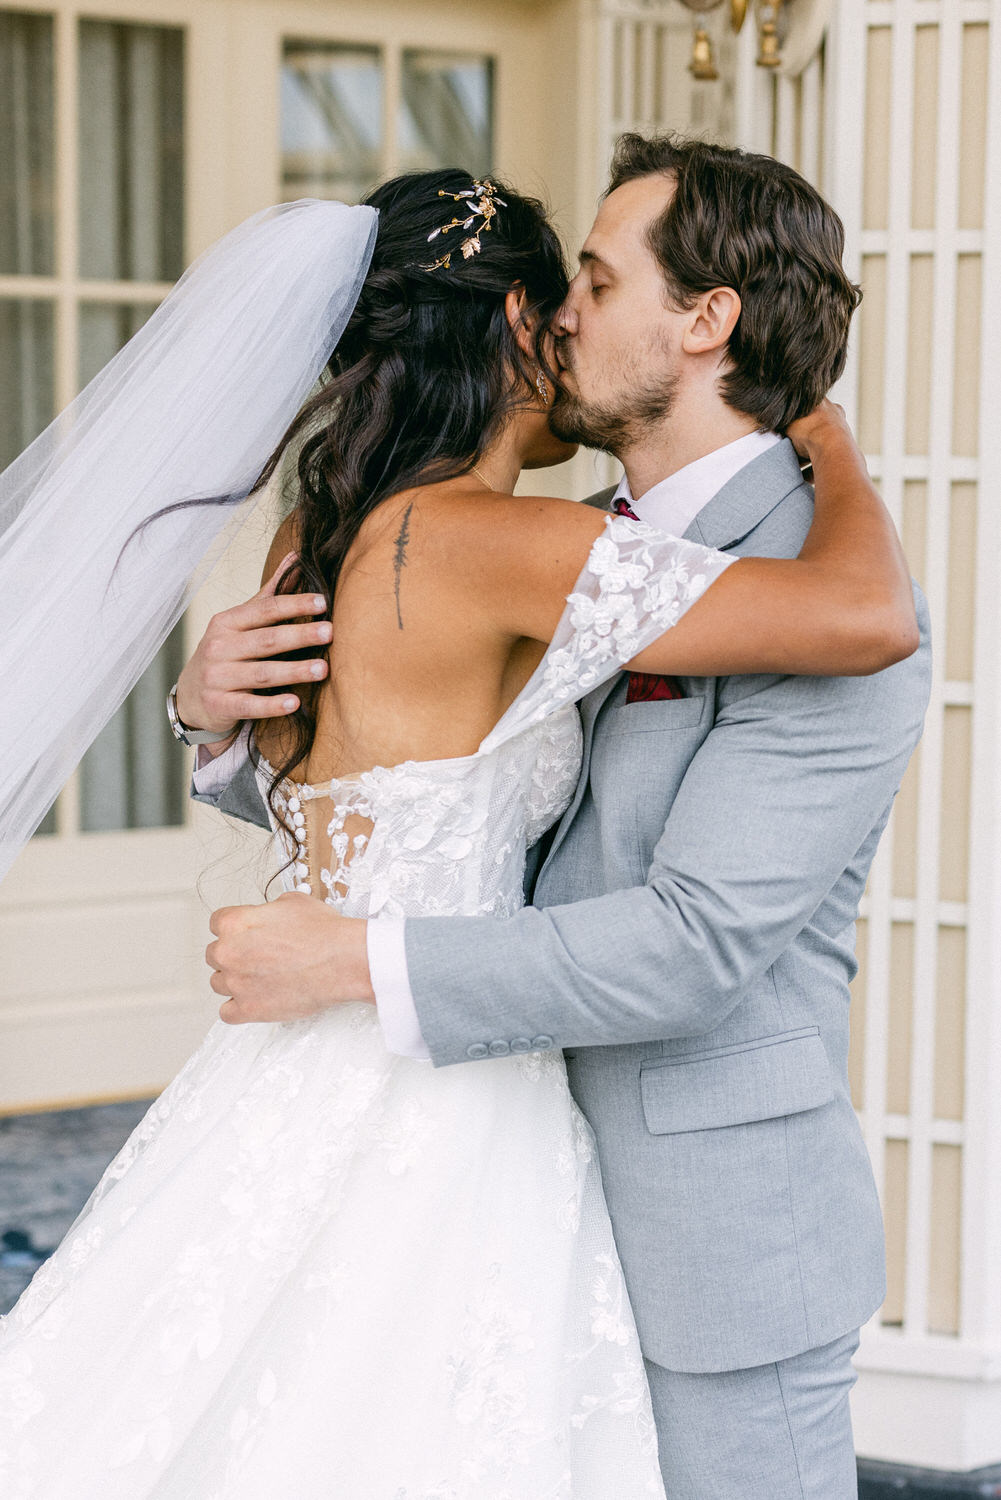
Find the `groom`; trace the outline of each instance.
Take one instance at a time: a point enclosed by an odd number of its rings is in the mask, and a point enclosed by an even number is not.
[[[848,1401],[859,1328],[884,1298],[882,1229],[876,1189],[848,1091],[849,992],[858,901],[896,790],[920,733],[930,680],[927,610],[918,598],[923,644],[913,657],[871,678],[648,679],[624,674],[583,701],[584,764],[575,798],[537,859],[532,905],[510,918],[433,918],[363,924],[291,895],[267,906],[216,912],[208,955],[227,1021],[274,1019],[354,998],[375,1000],[389,1048],[444,1064],[563,1047],[573,1092],[596,1134],[604,1186],[647,1364],[669,1500],[847,1500],[857,1494]],[[564,392],[552,421],[562,436],[613,451],[626,468],[621,486],[589,503],[618,503],[659,528],[741,554],[794,557],[810,527],[811,497],[790,442],[776,435],[816,404],[840,373],[857,294],[841,268],[842,230],[837,217],[802,178],[778,162],[696,142],[627,136],[618,144],[611,180],[557,328]],[[195,796],[263,824],[264,811],[239,746],[196,772]],[[721,359],[688,351],[674,316],[716,287],[734,322]]]

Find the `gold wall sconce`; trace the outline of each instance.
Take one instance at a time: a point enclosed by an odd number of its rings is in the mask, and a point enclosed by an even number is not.
[[[740,32],[754,0],[679,0],[685,7],[697,16],[689,70],[697,80],[710,81],[718,78],[711,36],[702,18],[726,4],[730,27],[735,34]],[[777,68],[782,65],[782,47],[785,12],[793,0],[757,0],[756,7],[759,42],[757,64],[762,67]]]
[[[695,18],[695,32],[690,70],[696,79],[709,81],[718,78],[711,33],[707,23],[710,13],[725,9],[726,21],[733,33],[739,33],[749,15],[753,15],[757,30],[757,62],[759,66],[792,77],[798,76],[817,53],[835,9],[835,0],[678,0]]]

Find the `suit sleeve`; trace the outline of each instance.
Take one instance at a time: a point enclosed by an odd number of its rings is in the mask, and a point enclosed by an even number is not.
[[[248,744],[251,726],[247,721],[234,743],[217,757],[200,764],[201,756],[197,750],[189,792],[190,797],[265,829],[270,829],[270,822],[249,755]]]
[[[723,1022],[750,983],[767,970],[810,919],[874,829],[884,820],[921,731],[931,676],[926,605],[919,599],[922,645],[910,659],[869,678],[736,677],[721,681],[717,721],[688,768],[643,885],[548,910],[527,907],[510,918],[421,918],[406,922],[407,968],[422,1033],[437,1066],[483,1055],[492,1040],[544,1036],[558,1047],[608,1045],[702,1034]]]

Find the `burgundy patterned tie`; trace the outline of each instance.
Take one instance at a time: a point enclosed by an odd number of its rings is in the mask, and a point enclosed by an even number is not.
[[[683,698],[683,693],[677,679],[672,676],[633,672],[629,674],[629,682],[626,702],[654,701]],[[614,500],[613,508],[617,514],[639,520],[624,498]]]

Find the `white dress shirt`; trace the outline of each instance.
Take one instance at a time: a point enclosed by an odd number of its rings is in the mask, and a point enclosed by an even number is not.
[[[217,796],[232,778],[242,762],[249,756],[250,721],[243,723],[239,734],[233,744],[215,757],[211,757],[207,745],[197,745],[193,778],[194,790],[200,794]]]
[[[633,497],[625,474],[617,487],[613,500],[624,499],[639,519],[673,536],[682,537],[705,505],[743,468],[781,440],[777,433],[755,431],[719,448],[684,467],[653,486],[637,499]]]
[[[755,431],[719,448],[670,475],[635,499],[624,475],[613,498],[625,498],[636,517],[669,534],[682,537],[703,507],[743,468],[781,440],[778,434]],[[421,1032],[407,969],[404,919],[382,918],[367,923],[367,951],[371,981],[385,1044],[390,1052],[426,1060],[431,1056]],[[194,777],[195,791],[214,795],[223,789],[245,757],[249,726],[245,726],[234,745],[210,761],[203,747],[198,747]]]

